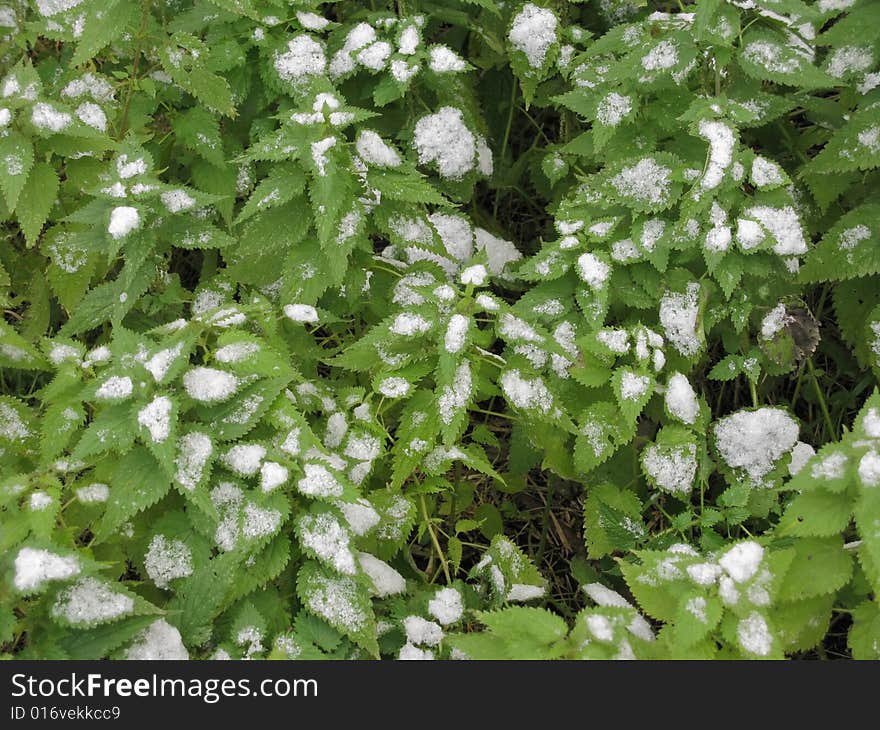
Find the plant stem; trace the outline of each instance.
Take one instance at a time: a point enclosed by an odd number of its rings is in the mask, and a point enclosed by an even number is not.
[[[815,392],[829,432],[831,439],[836,441],[835,431],[831,417],[821,388],[816,375],[812,359],[807,361],[807,368],[811,376],[813,383]]]
[[[424,495],[420,495],[420,504],[423,516],[434,547],[441,562],[444,575],[448,584],[452,584],[452,579],[449,571],[448,562],[438,540],[429,516]]]

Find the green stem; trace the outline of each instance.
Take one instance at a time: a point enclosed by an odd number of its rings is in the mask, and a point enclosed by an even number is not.
[[[836,440],[835,429],[821,388],[816,375],[812,359],[807,361],[807,369],[811,376],[817,398],[831,438]]]
[[[424,495],[420,495],[420,503],[423,517],[434,547],[441,562],[444,575],[448,584],[452,584],[452,579],[449,571],[448,562],[438,540],[429,516]]]

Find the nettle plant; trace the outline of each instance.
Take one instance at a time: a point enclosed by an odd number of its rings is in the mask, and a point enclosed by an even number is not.
[[[880,90],[880,5],[860,0],[699,0],[695,3],[561,2],[318,3],[275,0],[37,0],[0,4],[0,222],[0,469],[0,639],[8,656],[26,658],[768,658],[847,651],[856,658],[880,658],[880,394],[871,395],[880,367]],[[564,579],[547,557],[547,532],[562,498],[583,513]],[[536,549],[518,499],[543,500]]]

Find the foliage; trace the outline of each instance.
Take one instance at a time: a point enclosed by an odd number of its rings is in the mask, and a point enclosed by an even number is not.
[[[265,0],[8,0],[0,6],[0,305],[0,641],[7,656],[26,658],[776,658],[813,655],[880,659],[880,393],[880,183],[880,6],[868,0],[651,2],[467,1],[372,3]],[[566,493],[581,515],[561,570],[547,538]]]

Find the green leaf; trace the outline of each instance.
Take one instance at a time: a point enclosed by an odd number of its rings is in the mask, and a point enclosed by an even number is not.
[[[29,247],[34,246],[41,231],[56,200],[59,187],[59,180],[54,168],[48,164],[42,162],[35,165],[31,171],[26,184],[21,191],[17,204],[16,213]]]
[[[781,586],[779,596],[782,601],[794,601],[832,593],[843,587],[849,580],[853,569],[851,556],[843,547],[842,539],[836,538],[806,538],[798,540],[793,544],[795,555]]]
[[[375,619],[369,593],[353,579],[333,573],[313,562],[305,562],[297,576],[297,594],[305,607],[312,613],[330,624],[374,656],[378,656],[378,647],[375,636]]]
[[[156,503],[166,494],[170,486],[170,479],[147,449],[140,447],[136,447],[121,458],[111,480],[110,496],[103,517],[95,529],[95,542],[99,543],[109,538],[121,525],[139,512]]]
[[[3,192],[7,207],[10,211],[14,211],[20,194],[25,185],[34,162],[34,154],[31,142],[16,131],[10,131],[7,135],[0,137],[0,188]]]
[[[835,494],[819,490],[797,494],[789,504],[780,521],[778,529],[784,534],[802,537],[829,537],[843,532],[851,520],[853,507],[851,499],[847,494]]]

